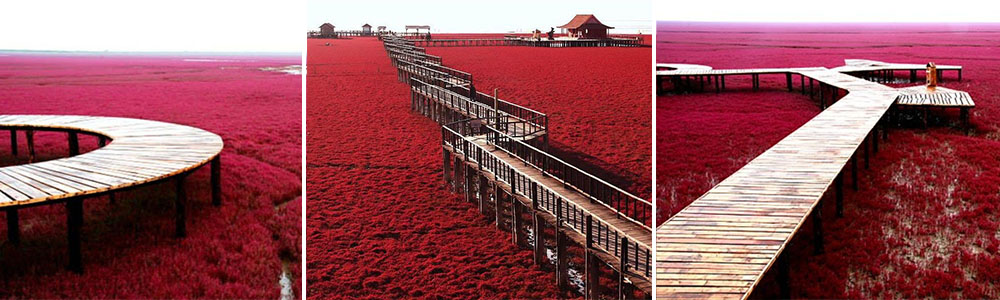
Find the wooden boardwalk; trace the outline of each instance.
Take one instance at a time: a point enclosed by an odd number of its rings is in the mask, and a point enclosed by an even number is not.
[[[764,74],[785,74],[789,90],[794,90],[792,76],[802,76],[799,81],[802,92],[806,92],[805,78],[809,80],[808,94],[818,97],[825,108],[822,112],[724,180],[658,227],[656,231],[656,296],[662,299],[744,299],[750,295],[766,272],[776,266],[783,296],[787,298],[787,264],[779,256],[807,219],[812,218],[815,248],[818,253],[823,251],[821,207],[827,194],[833,194],[837,215],[841,215],[843,210],[842,188],[846,171],[850,170],[851,182],[857,186],[858,161],[862,156],[867,166],[869,150],[877,152],[879,138],[886,138],[885,123],[887,113],[904,93],[899,90],[836,71],[822,68],[719,70],[700,69],[657,71],[657,76],[715,76],[736,74],[753,75],[754,89],[760,85],[757,76]],[[819,82],[813,89],[813,81]]]
[[[17,209],[66,202],[69,225],[69,265],[71,270],[82,272],[80,252],[80,232],[83,221],[83,200],[176,177],[176,233],[178,237],[186,236],[184,178],[187,174],[204,165],[211,163],[212,201],[214,205],[221,205],[220,172],[220,153],[223,147],[222,139],[217,135],[194,127],[155,121],[125,118],[81,116],[27,115],[0,115],[0,129],[10,131],[12,152],[17,157],[18,131],[23,132],[29,151],[29,163],[0,168],[0,209],[6,210],[8,227],[8,240],[16,244],[20,239]],[[37,131],[55,131],[68,133],[69,157],[34,163],[34,149],[33,134]],[[100,148],[83,154],[79,150],[79,134],[98,136]]]
[[[529,37],[507,37],[503,38],[443,39],[413,39],[414,46],[427,47],[462,47],[485,46],[518,46],[541,47],[554,47],[558,48],[565,47],[648,47],[641,38],[625,38],[621,37],[600,39],[574,39],[558,38],[550,40],[546,38],[537,39],[533,39]]]
[[[568,287],[568,258],[566,248],[570,242],[582,245],[585,251],[586,297],[592,297],[599,294],[597,264],[604,262],[619,274],[619,297],[626,297],[628,285],[652,293],[652,260],[651,203],[628,193],[547,153],[548,116],[544,114],[498,98],[475,91],[472,75],[456,70],[446,71],[439,60],[432,64],[421,62],[421,55],[400,55],[399,48],[414,53],[424,53],[423,48],[412,46],[414,42],[392,37],[384,37],[387,52],[398,70],[400,81],[410,84],[412,109],[442,124],[442,143],[445,182],[450,189],[464,194],[468,201],[478,202],[481,211],[492,216],[498,227],[512,232],[514,244],[533,248],[536,263],[541,264],[546,261],[545,244],[555,244],[556,279],[560,287]],[[524,237],[526,228],[531,228],[531,243]],[[547,227],[556,233],[546,238]],[[524,221],[524,214],[530,215],[529,222]]]

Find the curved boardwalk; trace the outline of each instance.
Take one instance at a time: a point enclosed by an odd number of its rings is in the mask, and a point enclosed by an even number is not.
[[[541,264],[545,259],[545,240],[554,242],[557,283],[564,288],[568,285],[568,257],[566,253],[567,242],[573,241],[585,248],[586,296],[596,295],[599,272],[595,272],[598,263],[602,262],[618,272],[620,298],[627,295],[624,282],[649,293],[652,289],[651,215],[653,210],[650,202],[630,194],[547,153],[548,115],[476,91],[471,74],[444,67],[439,57],[423,54],[422,48],[413,46],[412,42],[388,36],[384,38],[386,50],[399,72],[399,80],[411,86],[411,108],[442,124],[442,143],[445,182],[450,189],[464,194],[467,201],[476,202],[483,213],[492,210],[497,227],[512,232],[514,243],[533,248],[536,263]],[[551,228],[556,233],[551,237],[545,237],[543,228]],[[532,216],[525,223],[524,215]]]
[[[30,206],[67,202],[70,269],[82,273],[79,236],[82,223],[83,199],[103,195],[171,178],[177,178],[176,223],[177,236],[186,235],[184,204],[186,200],[182,181],[187,174],[204,165],[211,163],[212,199],[214,205],[221,205],[220,174],[220,153],[223,147],[222,139],[218,135],[193,127],[163,122],[126,118],[78,116],[30,115],[0,115],[0,129],[11,131],[12,152],[17,155],[18,131],[23,131],[29,150],[29,161],[33,159],[33,131],[58,131],[67,133],[71,157],[0,168],[0,206],[7,214],[9,240],[16,243],[19,239],[17,209]],[[102,147],[87,153],[79,154],[79,134],[96,135]]]
[[[787,265],[779,256],[795,234],[812,217],[815,235],[813,239],[817,253],[823,250],[821,201],[828,192],[834,193],[837,215],[842,215],[842,189],[844,173],[849,163],[853,184],[857,184],[858,158],[863,156],[867,166],[869,150],[878,151],[879,130],[885,138],[884,119],[902,93],[896,89],[825,68],[782,69],[708,70],[704,69],[657,71],[658,77],[695,76],[721,83],[725,80],[711,76],[732,75],[752,75],[754,90],[760,86],[758,76],[765,74],[785,74],[789,91],[793,90],[793,76],[799,76],[800,90],[819,97],[825,110],[711,189],[657,228],[656,279],[657,297],[662,299],[695,298],[743,299],[749,296],[767,271],[777,265],[779,283],[787,283]],[[877,66],[867,65],[860,69],[867,72],[882,71]],[[924,66],[890,64],[887,69]],[[782,286],[784,297],[788,296],[787,285]],[[848,92],[840,99],[841,90]],[[819,83],[814,90],[813,80]]]

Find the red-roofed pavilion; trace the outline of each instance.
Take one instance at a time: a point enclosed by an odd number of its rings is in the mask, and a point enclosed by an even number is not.
[[[578,14],[568,23],[558,27],[567,30],[570,36],[584,38],[607,38],[607,30],[615,28],[601,23],[593,14]]]

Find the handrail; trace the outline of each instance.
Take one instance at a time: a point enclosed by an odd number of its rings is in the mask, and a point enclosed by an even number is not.
[[[600,203],[616,213],[618,217],[624,216],[628,220],[640,226],[651,230],[652,203],[619,188],[560,159],[525,142],[492,128],[486,128],[494,134],[487,133],[487,141],[529,165],[549,175],[563,183],[565,187],[571,187],[587,197]],[[517,144],[524,149],[503,146],[511,143]],[[611,194],[601,192],[603,188],[611,190]],[[626,202],[622,208],[622,201]]]
[[[504,182],[511,186],[512,193],[517,193],[531,200],[533,207],[548,213],[556,217],[558,226],[565,224],[572,230],[585,236],[586,225],[584,215],[590,215],[587,211],[540,182],[517,172],[515,168],[479,145],[469,141],[465,135],[458,132],[465,132],[465,127],[452,128],[459,124],[466,123],[473,119],[466,119],[449,123],[442,126],[442,146],[450,146],[454,151],[465,155],[466,159],[477,163],[481,169],[494,174],[497,180]],[[597,217],[593,218],[596,222],[597,233],[593,242],[605,251],[625,261],[626,265],[643,273],[637,274],[647,278],[651,277],[652,266],[651,261],[651,250],[636,239],[618,230],[613,230],[610,224]],[[623,237],[631,242],[628,248],[633,253],[621,253],[623,248],[621,242]],[[537,189],[542,188],[542,193]],[[554,204],[552,200],[557,200]]]

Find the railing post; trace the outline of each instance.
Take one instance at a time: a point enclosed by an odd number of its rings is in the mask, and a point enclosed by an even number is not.
[[[625,274],[628,269],[628,251],[629,243],[627,237],[622,237],[621,242],[620,251],[620,255],[619,257],[620,261],[618,283],[618,299],[623,300],[627,298],[625,290]]]

